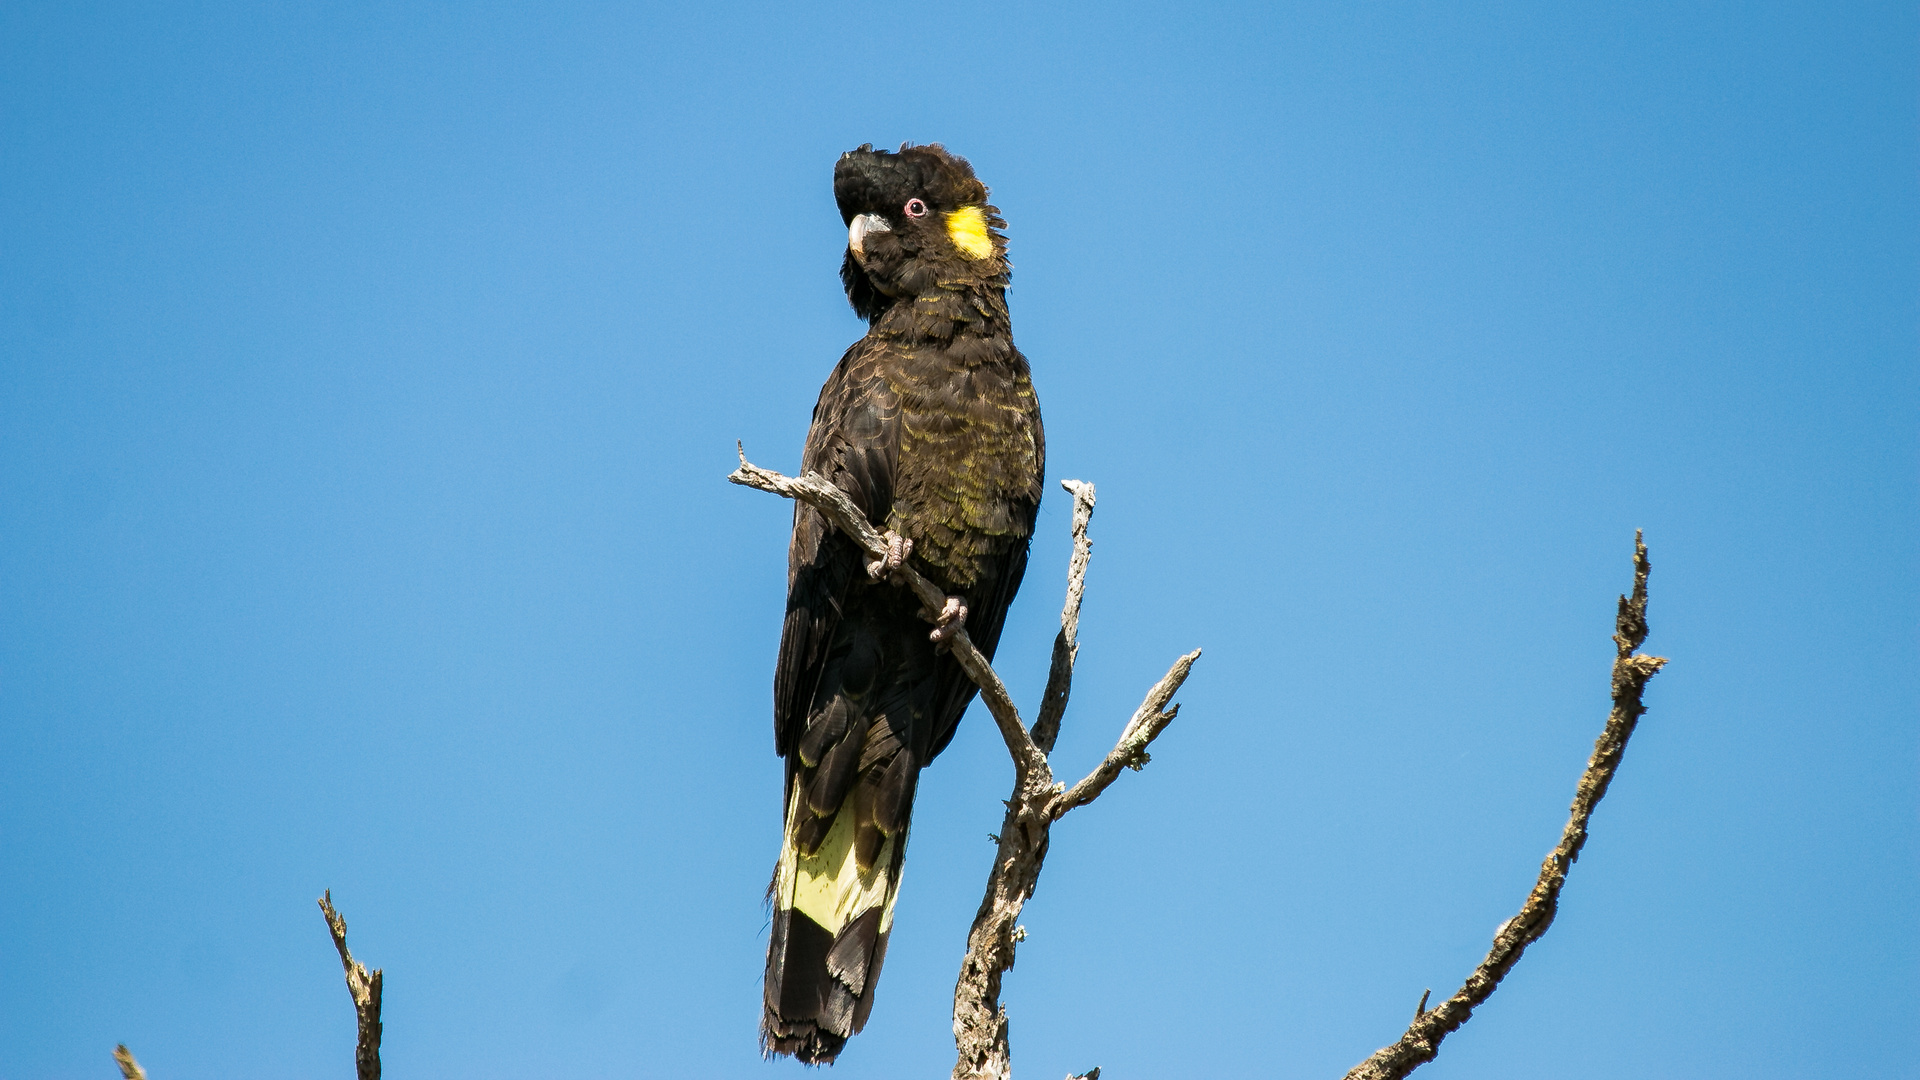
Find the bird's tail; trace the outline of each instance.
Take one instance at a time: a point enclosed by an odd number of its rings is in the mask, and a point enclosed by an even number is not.
[[[869,854],[871,843],[856,843],[857,834],[873,827],[863,822],[857,796],[844,799],[822,838],[800,784],[790,785],[782,851],[769,892],[772,909],[761,1037],[763,1053],[791,1055],[808,1064],[831,1064],[850,1036],[863,1028],[870,1012],[891,926],[907,838],[904,821]]]

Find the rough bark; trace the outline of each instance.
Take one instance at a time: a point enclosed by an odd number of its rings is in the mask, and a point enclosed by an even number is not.
[[[381,1019],[383,973],[378,969],[371,971],[354,959],[347,946],[345,920],[332,905],[329,889],[318,902],[325,918],[345,972],[345,979],[355,1006],[357,1019],[356,1066],[358,1080],[379,1080],[381,1073],[380,1046],[383,1029]]]

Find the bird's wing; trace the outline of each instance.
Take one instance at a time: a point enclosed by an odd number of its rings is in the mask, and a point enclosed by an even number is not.
[[[804,730],[828,649],[844,611],[849,589],[865,575],[865,559],[858,547],[811,506],[797,502],[789,558],[789,594],[775,676],[775,752],[789,756]],[[813,416],[802,461],[803,471],[817,472],[841,488],[877,527],[882,526],[892,505],[899,430],[897,397],[880,373],[874,348],[865,338],[851,347],[823,388]]]

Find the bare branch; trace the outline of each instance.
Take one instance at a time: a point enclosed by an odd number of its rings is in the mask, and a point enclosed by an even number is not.
[[[1647,682],[1668,662],[1663,658],[1633,652],[1646,638],[1647,581],[1650,565],[1640,532],[1636,532],[1633,595],[1620,597],[1614,638],[1617,652],[1611,678],[1612,710],[1577,786],[1568,821],[1558,845],[1545,859],[1536,883],[1517,915],[1500,925],[1488,954],[1457,993],[1430,1011],[1423,1007],[1400,1040],[1378,1051],[1346,1074],[1346,1080],[1399,1080],[1436,1056],[1442,1039],[1468,1021],[1473,1009],[1487,1000],[1530,943],[1544,935],[1555,917],[1559,893],[1587,838],[1588,821],[1619,767],[1627,743],[1645,709],[1641,699]]]
[[[796,479],[751,464],[745,457],[743,443],[737,445],[741,465],[726,478],[734,484],[753,488],[807,503],[823,514],[843,533],[860,545],[871,559],[888,555],[886,542],[844,491],[816,473],[808,473]],[[930,595],[921,595],[922,602],[937,612],[945,598],[936,591]]]
[[[999,1002],[1004,973],[1013,967],[1017,945],[1026,935],[1018,920],[1026,901],[1032,897],[1049,847],[1051,825],[1068,810],[1096,799],[1126,765],[1138,768],[1146,761],[1145,747],[1173,720],[1179,708],[1168,704],[1200,654],[1198,650],[1178,659],[1171,670],[1154,686],[1104,762],[1070,792],[1055,784],[1049,767],[1017,775],[998,836],[996,857],[972,927],[955,992],[954,1031],[958,1054],[953,1080],[1004,1080],[1011,1075],[1008,1014]]]
[[[125,1044],[118,1044],[113,1052],[113,1056],[122,1074],[123,1080],[147,1080],[146,1074]]]
[[[1001,733],[1018,771],[1023,775],[1046,771],[1046,756],[1032,740],[1004,684],[986,659],[973,644],[963,628],[957,628],[948,642],[953,654],[980,690],[982,701],[986,703]],[[903,572],[913,573],[910,569],[903,567]]]
[[[1056,819],[1073,809],[1091,802],[1115,780],[1123,768],[1141,769],[1150,759],[1146,747],[1176,718],[1179,707],[1169,703],[1184,681],[1202,651],[1197,649],[1176,660],[1168,672],[1151,688],[1142,704],[1129,721],[1115,746],[1095,769],[1075,785],[1052,800],[1047,810],[1049,817]]]
[[[1063,479],[1062,486],[1075,499],[1072,523],[1073,550],[1070,560],[1067,589],[1061,616],[1061,628],[1054,642],[1048,680],[1039,711],[1031,731],[1033,740],[1043,753],[1051,754],[1070,694],[1074,666],[1078,650],[1077,632],[1086,572],[1090,559],[1092,544],[1087,532],[1096,499],[1093,483]]]
[[[727,478],[730,482],[807,503],[828,518],[839,529],[856,542],[870,558],[884,558],[889,551],[886,542],[844,491],[815,472],[796,479],[749,464],[740,448],[741,466]],[[1045,766],[1045,755],[1034,743],[1001,679],[971,640],[963,626],[955,629],[947,643],[957,661],[980,689],[981,696],[995,720],[1019,770],[1023,773]],[[934,622],[946,601],[942,590],[907,564],[892,573],[895,580],[911,589],[922,604],[922,617]]]
[[[356,1050],[357,1080],[379,1080],[381,1069],[379,1053],[382,1031],[381,1013],[383,972],[378,969],[371,971],[354,959],[347,946],[345,921],[332,905],[329,890],[318,901],[344,968],[346,981],[356,1010],[358,1032]]]
[[[1055,792],[1049,774],[1017,782],[1012,798],[1008,799],[985,892],[969,932],[967,949],[956,985],[953,1022],[957,1058],[952,1080],[1004,1080],[1011,1075],[1008,1015],[998,1001],[1004,973],[1013,967],[1017,942],[1024,936],[1017,922],[1026,900],[1033,895],[1050,841],[1051,818],[1044,811]]]

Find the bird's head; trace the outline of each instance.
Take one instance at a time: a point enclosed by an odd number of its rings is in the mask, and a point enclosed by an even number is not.
[[[906,144],[897,152],[877,151],[867,144],[842,155],[835,166],[834,194],[848,231],[848,247],[841,274],[849,301],[859,315],[872,321],[898,300],[925,296],[937,291],[979,285],[1004,287],[1009,270],[1003,221],[967,161],[936,144],[917,146]]]

